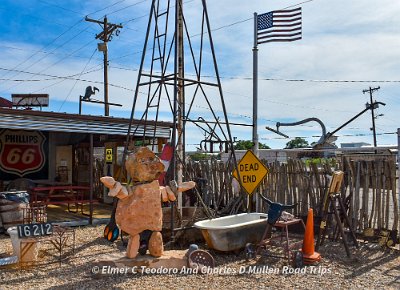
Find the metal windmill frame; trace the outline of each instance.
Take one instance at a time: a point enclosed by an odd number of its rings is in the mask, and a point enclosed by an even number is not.
[[[154,151],[156,144],[150,140],[155,141],[156,126],[147,127],[147,122],[151,120],[152,125],[161,120],[161,116],[169,115],[173,118],[172,144],[174,148],[174,155],[169,170],[171,179],[181,182],[186,150],[185,146],[186,130],[190,123],[210,136],[203,141],[219,145],[232,154],[228,159],[228,168],[234,170],[237,166],[232,137],[222,90],[208,14],[206,0],[200,0],[202,9],[200,33],[195,35],[200,37],[195,48],[184,13],[183,12],[183,0],[152,0],[150,12],[132,107],[131,117],[124,153],[124,158],[127,153],[129,144],[138,127],[133,124],[132,119],[139,119],[144,126],[143,142],[149,141]],[[208,44],[211,59],[215,82],[206,80],[204,74],[205,51]],[[199,97],[205,106],[204,116],[197,116],[194,109]],[[207,91],[211,88],[216,88],[218,100],[211,100]],[[224,116],[218,116],[218,112],[213,108],[218,103]],[[189,61],[194,75],[185,74]],[[171,22],[175,26],[172,32],[170,28]],[[146,64],[150,70],[145,71]]]

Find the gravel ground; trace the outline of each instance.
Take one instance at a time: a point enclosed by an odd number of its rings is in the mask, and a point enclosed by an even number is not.
[[[305,289],[316,288],[329,289],[370,288],[400,289],[400,256],[397,250],[384,250],[375,244],[362,244],[359,250],[353,249],[353,259],[347,258],[342,244],[329,241],[319,250],[323,258],[321,262],[314,267],[309,266],[299,269],[300,273],[290,273],[294,269],[286,267],[284,260],[270,257],[247,261],[243,252],[237,254],[221,254],[210,251],[215,260],[216,266],[213,273],[205,274],[146,274],[134,273],[97,276],[92,274],[93,262],[101,256],[119,252],[124,249],[120,241],[111,244],[102,238],[103,225],[95,227],[76,228],[76,254],[62,263],[61,268],[54,259],[42,258],[39,265],[33,268],[22,269],[15,267],[0,268],[0,289],[100,289],[200,289],[259,289],[270,288],[274,289],[291,288]],[[12,252],[11,242],[8,236],[0,235],[0,258]],[[206,249],[204,245],[199,246]]]

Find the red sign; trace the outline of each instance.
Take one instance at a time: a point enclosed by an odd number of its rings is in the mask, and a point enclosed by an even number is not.
[[[43,145],[45,141],[43,134],[37,131],[21,131],[4,130],[0,136],[0,166],[3,171],[23,176],[23,175],[41,170],[45,162]]]

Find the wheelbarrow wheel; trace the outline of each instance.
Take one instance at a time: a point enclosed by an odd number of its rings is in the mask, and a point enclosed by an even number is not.
[[[255,245],[251,244],[252,243],[247,243],[245,247],[245,253],[246,261],[253,259],[256,257],[256,252]]]
[[[304,266],[303,255],[301,251],[294,251],[296,252],[292,252],[293,258],[292,263],[293,261],[293,267],[296,268],[302,268]]]

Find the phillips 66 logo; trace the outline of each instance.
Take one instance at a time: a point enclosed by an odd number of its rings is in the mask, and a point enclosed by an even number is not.
[[[23,176],[23,175],[38,171],[43,167],[45,162],[43,145],[45,141],[45,137],[41,132],[35,131],[15,131],[7,129],[0,133],[0,165],[3,171]]]

